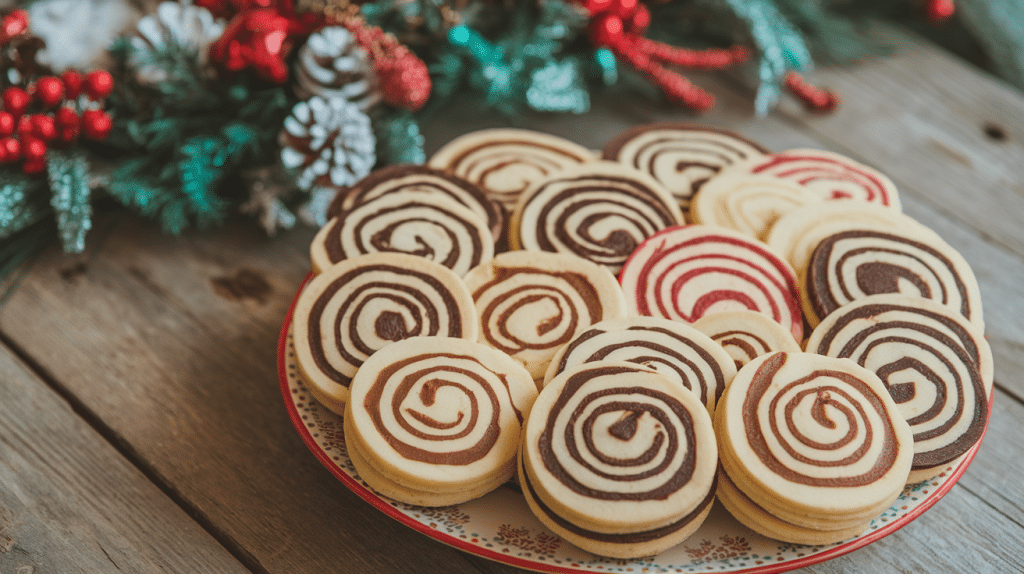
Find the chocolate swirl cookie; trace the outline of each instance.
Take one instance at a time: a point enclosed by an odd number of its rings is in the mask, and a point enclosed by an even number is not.
[[[511,210],[516,204],[521,193],[534,182],[562,169],[597,159],[593,152],[569,140],[548,134],[529,130],[506,128],[496,128],[472,132],[454,139],[433,154],[428,161],[429,166],[447,171],[473,182],[486,190],[488,196]]]
[[[382,196],[397,193],[424,193],[434,197],[438,194],[446,196],[467,207],[486,223],[495,239],[501,237],[504,232],[504,213],[500,205],[488,198],[480,187],[464,179],[443,171],[420,165],[406,164],[396,164],[377,169],[350,187],[342,190],[336,195],[327,212],[327,217],[336,217],[355,208],[362,203]]]
[[[545,385],[563,371],[584,363],[606,360],[624,361],[645,366],[657,371],[696,394],[705,405],[710,413],[714,413],[715,403],[736,372],[733,360],[723,348],[701,332],[683,323],[655,317],[629,317],[603,321],[584,331],[555,355],[545,375]]]
[[[734,170],[725,172],[711,179],[701,187],[700,193],[695,196],[690,206],[690,219],[694,223],[727,227],[763,241],[774,224],[780,217],[803,206],[817,204],[823,200],[810,188],[788,180],[754,175]]]
[[[974,274],[966,260],[951,246],[935,237],[924,237],[902,230],[854,229],[833,234],[822,241],[813,252],[801,284],[805,314],[812,328],[823,318],[845,304],[876,294],[900,294],[917,296],[934,300],[960,313],[980,330],[984,331],[980,293]]]
[[[887,176],[872,168],[840,154],[814,149],[793,149],[771,154],[734,167],[752,174],[769,176],[790,180],[814,189],[824,200],[854,200],[877,204],[896,210],[900,210],[900,202],[895,185]]]
[[[692,199],[707,181],[729,166],[763,156],[768,150],[756,143],[730,131],[711,127],[676,123],[657,123],[638,126],[621,133],[607,143],[602,152],[603,159],[618,161],[650,174],[670,191],[683,209],[687,209]]]
[[[956,312],[931,300],[897,295],[876,295],[846,305],[827,317],[813,332],[808,342],[807,351],[834,357],[848,358],[877,374],[886,386],[914,433],[914,458],[910,481],[914,482],[930,478],[961,457],[981,438],[987,422],[989,401],[992,391],[992,357],[990,348],[982,333]]]
[[[588,327],[603,320],[625,316],[625,300],[614,276],[603,267],[567,254],[519,251],[513,251],[498,255],[489,262],[471,270],[464,279],[472,295],[480,321],[480,341],[500,350],[523,363],[534,379],[541,380],[554,353]]]
[[[397,342],[366,360],[352,381],[350,398],[345,411],[345,440],[358,474],[374,489],[392,498],[416,505],[440,506],[458,503],[481,495],[513,477],[522,424],[537,394],[533,381],[523,367],[502,353],[481,344],[460,339],[417,337]]]
[[[658,231],[683,223],[682,213],[668,192],[656,181],[644,173],[613,162],[602,161],[588,163],[568,168],[536,182],[524,192],[512,216],[509,227],[510,246],[515,249],[569,253],[607,267],[613,273],[618,273],[622,265],[639,244]]]
[[[398,191],[363,201],[332,219],[317,233],[311,244],[311,257],[314,271],[318,273],[330,265],[351,257],[368,253],[395,252],[421,256],[451,269],[460,276],[494,255],[494,240],[485,220],[465,206],[448,196]]]
[[[331,266],[309,281],[298,298],[294,312],[296,360],[311,394],[331,410],[340,414],[348,397],[350,380],[369,356],[392,342],[416,336],[430,335],[477,340],[478,326],[472,298],[461,279],[450,270],[421,257],[396,253],[379,253],[351,258]]]
[[[792,333],[764,315],[753,311],[732,311],[707,315],[692,324],[693,328],[707,335],[724,349],[734,359],[737,370],[759,356],[779,351],[798,352],[802,350],[799,343],[794,339]]]
[[[849,361],[807,353],[778,353],[758,357],[742,368],[726,390],[716,410],[715,430],[718,437],[722,468],[732,483],[760,508],[783,521],[809,529],[847,533],[849,528],[867,529],[871,519],[890,506],[905,485],[913,456],[913,439],[909,428],[882,382],[875,374]],[[764,532],[763,525],[749,525],[754,529],[780,539],[779,533]]]
[[[723,311],[751,310],[760,312],[790,330],[796,340],[802,340],[802,325],[795,274],[786,262],[765,245],[736,231],[713,226],[691,225],[671,228],[654,235],[637,249],[622,269],[620,281],[629,305],[630,314],[656,316],[693,323],[705,315]]]
[[[705,518],[711,502],[717,463],[717,452],[710,416],[696,396],[657,372],[638,365],[615,361],[598,361],[573,367],[553,379],[538,396],[524,429],[520,476],[528,503],[540,520],[572,543],[597,554],[619,557],[637,557],[659,552],[686,538]]]

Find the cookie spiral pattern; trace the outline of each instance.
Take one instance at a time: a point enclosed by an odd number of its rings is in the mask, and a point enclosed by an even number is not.
[[[694,223],[727,227],[763,241],[774,224],[780,217],[803,206],[817,204],[822,201],[814,190],[789,180],[739,173],[727,172],[711,179],[703,186],[690,205],[690,218]]]
[[[921,473],[920,479],[928,478],[965,453],[982,437],[988,416],[988,400],[992,389],[991,370],[991,351],[982,333],[952,310],[928,300],[902,296],[878,295],[845,306],[817,327],[808,341],[808,351],[833,357],[848,358],[877,374],[886,386],[914,433],[915,452],[912,473]]]
[[[821,514],[832,508],[837,515],[878,512],[898,494],[909,473],[913,448],[909,428],[876,375],[847,361],[805,353],[777,353],[757,358],[743,368],[727,389],[715,414],[724,471],[742,490],[762,506],[787,506],[791,513],[802,507]]]
[[[514,208],[522,192],[537,180],[545,178],[559,170],[596,159],[593,152],[569,140],[548,134],[528,130],[499,128],[476,131],[454,139],[436,152],[427,162],[431,167],[446,170],[483,187],[489,196],[510,210]]]
[[[351,400],[346,418],[350,416],[355,439],[366,462],[406,488],[418,488],[438,493],[452,493],[512,476],[514,470],[513,459],[517,450],[524,418],[537,394],[532,380],[522,367],[491,349],[471,341],[418,337],[397,343],[365,363],[353,380]]]
[[[569,253],[607,267],[612,273],[618,273],[622,265],[639,244],[659,230],[683,223],[682,213],[661,185],[644,174],[612,162],[593,162],[564,170],[539,182],[524,192],[510,223],[510,236],[513,249]]]
[[[352,209],[332,219],[317,233],[311,245],[311,255],[314,269],[319,271],[330,265],[351,257],[368,253],[395,252],[419,256],[443,265],[461,276],[477,265],[494,257],[494,240],[484,220],[460,203],[443,195],[432,197],[417,193],[393,193],[362,202]]]
[[[309,282],[296,303],[295,324],[296,349],[299,366],[308,380],[319,388],[332,389],[346,395],[351,378],[368,357],[390,343],[415,336],[432,335],[475,340],[478,334],[472,297],[459,278],[447,268],[419,257],[393,252],[354,257],[332,266]]]
[[[467,207],[486,223],[494,238],[500,237],[504,231],[504,213],[499,205],[488,198],[480,187],[464,179],[443,171],[420,165],[398,164],[384,167],[376,170],[350,187],[338,193],[328,208],[327,217],[336,217],[355,208],[362,203],[387,195],[399,193],[410,193],[427,194],[431,197],[446,196]]]
[[[600,321],[625,316],[625,303],[622,293],[611,274],[602,267],[566,254],[540,253],[515,251],[502,254],[467,274],[465,281],[471,292],[480,320],[480,340],[485,343],[523,362],[535,379],[542,379],[553,354],[581,331]]]
[[[736,372],[734,362],[724,350],[706,335],[683,323],[654,317],[630,317],[603,321],[580,334],[554,357],[545,376],[546,383],[562,372],[581,364],[607,360],[622,361],[643,365],[660,373],[696,394],[712,413],[717,400]]]
[[[796,340],[802,340],[803,329],[795,274],[786,262],[760,242],[732,230],[710,226],[692,225],[667,229],[653,236],[638,248],[622,269],[620,280],[630,306],[630,314],[656,316],[693,323],[705,315],[723,311],[750,310],[762,313],[791,331]]]
[[[934,300],[960,313],[983,331],[984,327],[979,290],[974,274],[966,260],[947,243],[932,241],[926,243],[915,236],[879,230],[852,230],[834,234],[823,240],[812,254],[802,286],[806,294],[804,298],[808,321],[814,326],[824,317],[845,304],[875,294],[906,294]]]
[[[779,351],[798,352],[802,350],[790,331],[759,313],[751,311],[733,311],[707,315],[692,324],[693,328],[705,334],[722,347],[734,359],[737,370],[759,356]]]
[[[895,185],[889,178],[880,172],[840,154],[812,149],[794,149],[769,155],[746,164],[742,168],[753,174],[770,176],[790,180],[816,190],[826,200],[851,199],[882,205],[896,210],[900,210],[900,203]]]
[[[673,523],[689,513],[704,500],[713,483],[717,459],[709,415],[693,394],[680,389],[658,373],[639,366],[610,361],[584,364],[561,374],[538,400],[528,422],[524,447],[524,464],[529,480],[541,501],[558,507],[561,515],[573,523],[598,532],[631,532],[642,519],[645,530]]]
[[[641,126],[625,131],[608,142],[602,152],[603,158],[618,161],[650,174],[670,190],[683,209],[687,209],[692,199],[706,182],[728,166],[763,156],[769,151],[758,144],[730,131],[703,126],[674,123],[662,123]]]

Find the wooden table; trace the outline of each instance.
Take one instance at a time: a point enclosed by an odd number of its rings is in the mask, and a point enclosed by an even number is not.
[[[278,385],[275,352],[279,329],[296,288],[309,270],[308,245],[314,230],[298,229],[268,240],[250,221],[232,221],[222,229],[167,238],[134,216],[116,215],[98,220],[84,256],[67,257],[54,250],[39,260],[0,315],[0,574],[103,572],[263,573],[390,572],[513,572],[514,568],[456,551],[392,521],[347,490],[307,450],[286,415]],[[895,56],[847,69],[821,70],[815,78],[843,93],[843,110],[825,118],[808,115],[790,102],[764,120],[751,117],[752,91],[743,81],[711,76],[696,79],[719,95],[717,110],[699,121],[734,129],[775,149],[812,145],[847,154],[886,171],[899,185],[906,212],[937,231],[968,258],[982,286],[988,335],[996,357],[996,394],[989,432],[973,465],[945,498],[906,528],[859,551],[806,570],[810,572],[1024,572],[1024,445],[1020,430],[1024,412],[1024,97],[904,32],[881,29],[897,47]],[[688,116],[625,91],[602,99],[588,116],[531,117],[525,123],[598,148],[609,136],[633,124]],[[500,123],[499,119],[461,111],[428,126],[428,153],[459,133]]]

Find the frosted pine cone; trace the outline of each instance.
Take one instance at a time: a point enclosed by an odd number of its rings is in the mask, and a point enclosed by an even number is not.
[[[346,28],[334,26],[325,28],[311,35],[299,51],[293,74],[296,82],[295,91],[299,97],[308,98],[315,95],[325,98],[344,98],[358,105],[364,111],[378,102],[381,98],[377,74],[369,61],[365,50],[356,41],[355,37]]]
[[[368,116],[355,104],[340,98],[327,99],[315,96],[296,105],[284,123],[284,130],[281,135],[281,156],[284,167],[298,172],[297,183],[300,188],[309,191],[317,187],[338,186],[347,186],[368,174],[376,161],[375,150],[376,142]]]
[[[225,24],[220,20],[216,20],[208,9],[172,1],[166,1],[159,4],[155,12],[141,19],[137,25],[137,36],[130,40],[135,53],[133,64],[137,71],[138,79],[145,83],[159,83],[167,80],[167,72],[161,65],[153,63],[152,53],[169,47],[176,47],[195,55],[198,64],[203,67],[207,67],[209,46],[223,34]]]

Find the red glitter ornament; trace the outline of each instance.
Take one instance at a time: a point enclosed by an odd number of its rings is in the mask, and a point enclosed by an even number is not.
[[[273,9],[262,8],[245,11],[233,17],[221,37],[211,45],[210,55],[213,60],[222,63],[229,71],[239,71],[246,68],[251,68],[262,77],[277,83],[282,83],[288,78],[288,71],[284,61],[290,47],[289,36],[290,20]]]
[[[48,76],[40,78],[36,82],[34,92],[35,99],[45,108],[49,108],[55,106],[60,103],[64,96],[64,84],[59,78],[52,76]]]
[[[723,69],[745,61],[750,58],[750,50],[739,46],[727,49],[692,50],[671,46],[647,39],[642,36],[650,22],[650,11],[642,4],[638,4],[636,0],[584,0],[582,4],[593,16],[588,29],[591,40],[595,45],[609,49],[614,55],[642,73],[659,86],[669,99],[698,111],[707,111],[714,105],[714,98],[705,91],[694,85],[681,75],[664,67],[671,65],[700,70],[714,70]]]
[[[64,72],[61,77],[61,80],[63,84],[65,96],[70,100],[77,99],[81,93],[84,80],[82,74],[74,70],[69,69]]]
[[[385,33],[378,27],[365,25],[358,17],[342,23],[353,35],[358,43],[366,50],[371,63],[375,69],[381,82],[381,96],[384,101],[393,106],[406,108],[415,111],[421,108],[429,98],[432,85],[426,64],[393,36]]]
[[[29,23],[28,13],[24,10],[18,10],[12,11],[0,18],[0,44],[5,44],[15,37],[25,33],[28,29]]]
[[[109,96],[113,89],[114,84],[113,79],[110,73],[104,70],[94,70],[87,73],[84,80],[83,90],[87,97],[95,101],[100,100]]]
[[[7,137],[14,134],[17,122],[13,114],[5,111],[0,111],[0,136]]]
[[[31,96],[24,89],[17,87],[9,87],[3,90],[2,97],[4,110],[16,116],[20,116],[24,114],[31,102]]]
[[[825,114],[834,113],[840,105],[840,97],[833,91],[817,87],[809,83],[799,74],[791,71],[785,78],[785,86],[792,94],[802,101],[807,109],[814,112]]]
[[[94,140],[102,140],[109,134],[113,126],[111,116],[101,110],[87,110],[82,113],[81,120],[81,130],[85,137]]]

